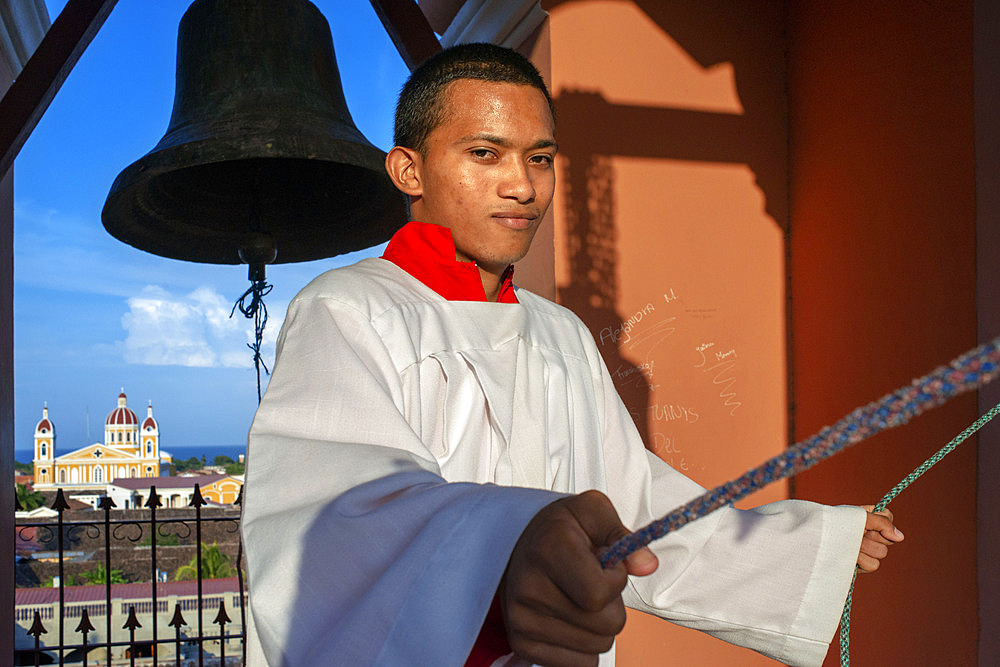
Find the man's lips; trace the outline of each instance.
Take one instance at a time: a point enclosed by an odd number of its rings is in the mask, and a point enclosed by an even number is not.
[[[539,215],[532,211],[501,211],[492,214],[491,217],[504,227],[517,230],[530,228]]]

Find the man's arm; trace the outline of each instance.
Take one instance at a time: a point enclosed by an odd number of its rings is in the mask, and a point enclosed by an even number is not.
[[[840,612],[858,560],[868,516],[862,508],[849,506],[834,507],[788,499],[746,511],[725,507],[649,545],[661,563],[654,575],[631,579],[623,593],[627,605],[792,664],[820,664],[839,621]],[[602,377],[605,461],[607,468],[607,492],[624,524],[639,528],[703,493],[704,489],[673,469],[643,447],[629,415],[620,400],[606,369],[597,357]]]
[[[596,490],[554,501],[537,513],[522,533],[511,555],[499,592],[511,648],[521,657],[536,663],[555,666],[597,664],[598,655],[609,650],[626,621],[622,594],[628,575],[643,576],[653,574],[659,562],[649,547],[639,550],[613,568],[602,570],[598,558],[601,551],[629,533],[608,498]],[[887,546],[902,539],[902,534],[893,526],[891,512],[872,513],[870,507],[857,563],[862,572],[873,572],[888,553]]]

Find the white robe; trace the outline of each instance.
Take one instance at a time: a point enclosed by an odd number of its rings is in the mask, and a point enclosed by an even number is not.
[[[447,301],[387,260],[370,259],[320,275],[292,301],[281,333],[273,373],[250,432],[243,530],[248,563],[252,620],[248,643],[252,663],[298,667],[306,665],[462,665],[472,646],[518,536],[536,511],[561,495],[597,489],[608,495],[626,526],[637,529],[703,491],[646,450],[614,388],[589,331],[571,311],[520,289],[517,304]],[[652,544],[661,564],[653,576],[632,579],[623,594],[626,604],[794,664],[821,664],[836,627],[862,537],[865,512],[857,507],[829,507],[801,501],[781,501],[748,512],[725,508]],[[601,663],[614,664],[612,652]]]

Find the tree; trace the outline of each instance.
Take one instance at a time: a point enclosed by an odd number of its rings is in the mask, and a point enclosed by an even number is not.
[[[68,574],[65,578],[65,585],[69,586],[90,584],[93,585],[107,583],[107,570],[103,564],[97,564],[93,570],[81,572],[76,575]],[[125,583],[129,583],[120,569],[112,569],[110,575],[110,583],[114,584]],[[54,583],[54,577],[50,577],[44,585],[47,587],[53,587]]]
[[[181,472],[189,470],[196,470],[202,467],[201,459],[193,456],[185,460],[178,460],[173,463],[177,472]]]
[[[15,471],[25,474],[33,474],[33,465],[30,463],[22,463],[15,460],[14,463],[14,467]]]
[[[235,575],[235,571],[231,563],[229,556],[222,552],[216,542],[211,545],[202,545],[201,549],[202,565],[202,579],[226,578]],[[197,556],[186,565],[179,567],[175,575],[175,581],[196,579],[198,575],[197,562]]]
[[[108,583],[108,572],[103,564],[97,564],[94,570],[86,571],[79,574],[78,578],[89,584],[103,584]],[[110,583],[114,584],[123,583],[128,583],[122,571],[118,569],[112,569],[110,572]]]
[[[178,534],[173,533],[158,533],[157,538],[157,546],[178,546],[180,543]],[[152,546],[152,535],[147,535],[139,542],[138,546]]]
[[[227,474],[232,475],[240,475],[244,474],[245,470],[245,464],[240,462],[236,462],[225,465],[225,470]]]
[[[29,490],[25,484],[16,484],[16,495],[17,499],[24,511],[30,511],[44,505],[45,500],[44,496],[41,492],[33,490]]]
[[[214,457],[213,464],[216,466],[225,466],[236,463],[231,457],[224,455],[218,455]]]

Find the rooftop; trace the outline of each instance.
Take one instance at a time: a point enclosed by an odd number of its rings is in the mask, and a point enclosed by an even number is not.
[[[15,605],[50,604],[59,602],[59,587],[54,587],[15,588]],[[104,601],[106,596],[105,584],[64,586],[65,603]],[[153,584],[149,582],[140,583],[112,584],[111,599],[136,600],[151,598]],[[156,584],[158,597],[175,596],[197,596],[197,580],[162,582]],[[203,595],[215,594],[238,591],[238,579],[234,577],[217,579],[203,579],[202,584]]]
[[[111,484],[121,488],[135,490],[145,490],[155,485],[157,489],[190,488],[199,483],[203,487],[228,476],[224,474],[216,474],[186,477],[156,477],[134,478],[116,478]]]

